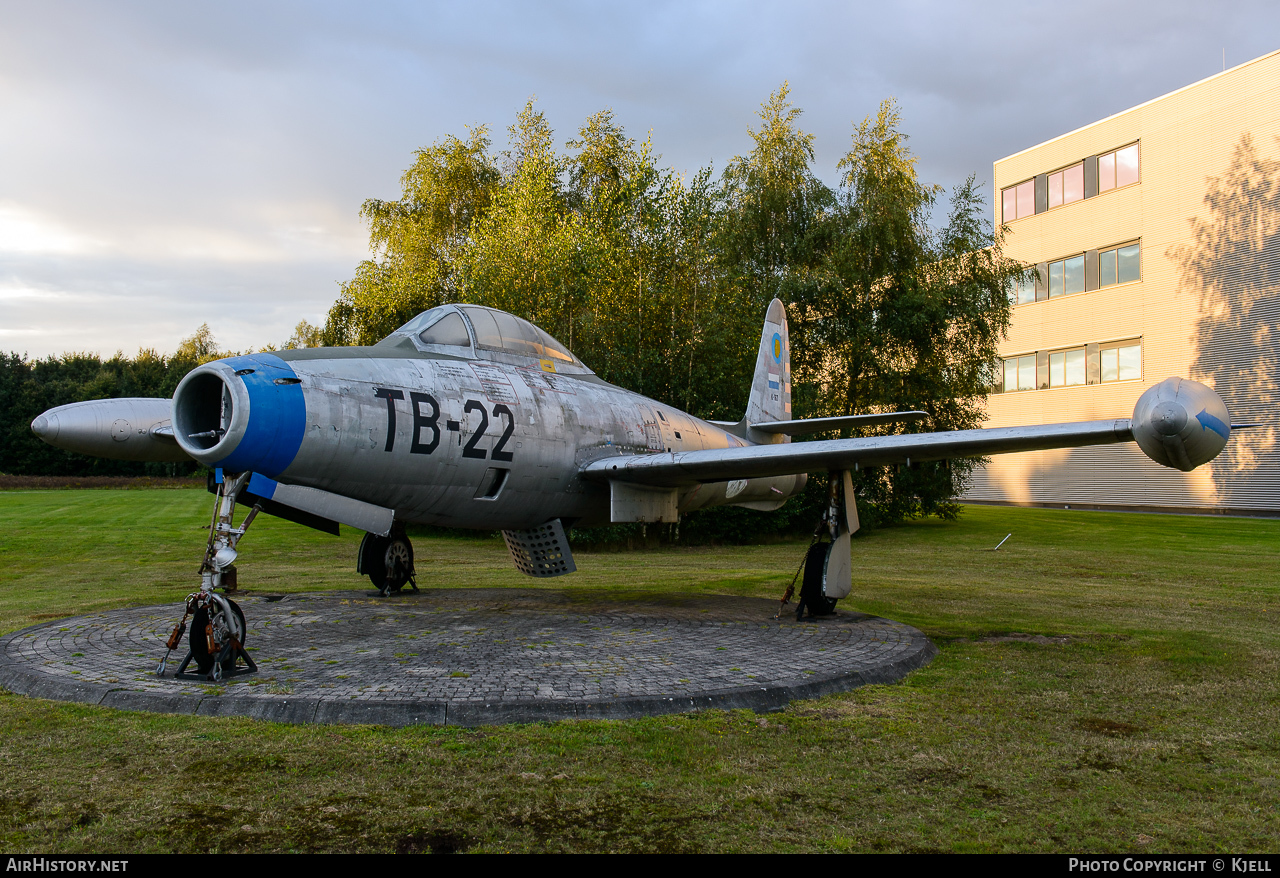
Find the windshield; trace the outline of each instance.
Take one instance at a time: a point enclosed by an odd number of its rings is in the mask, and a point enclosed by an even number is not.
[[[444,305],[422,312],[398,329],[393,335],[416,335],[423,344],[469,347],[472,342],[462,318],[469,322],[474,334],[476,348],[497,351],[543,360],[549,360],[582,365],[569,350],[553,337],[530,322],[506,312],[482,306],[470,305]]]
[[[447,306],[440,306],[428,310],[421,313],[399,328],[396,332],[411,333],[415,333],[434,322],[450,310]]]
[[[425,344],[434,344],[465,347],[470,347],[471,341],[462,316],[453,310],[436,323],[419,333],[419,339]]]

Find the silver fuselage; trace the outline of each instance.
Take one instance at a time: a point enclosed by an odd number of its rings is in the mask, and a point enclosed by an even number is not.
[[[398,521],[468,528],[522,530],[558,518],[583,527],[610,523],[610,486],[581,478],[581,466],[603,458],[636,454],[665,455],[687,451],[741,447],[753,444],[724,428],[606,382],[586,370],[574,375],[548,371],[538,360],[497,353],[493,358],[458,358],[406,348],[399,350],[372,348],[310,349],[234,358],[205,365],[234,388],[241,371],[270,369],[273,361],[289,373],[279,381],[295,382],[305,406],[305,428],[293,458],[281,471],[265,473],[282,482],[325,490],[394,510]],[[760,509],[777,508],[804,485],[803,475],[694,484],[679,491],[679,512],[729,503]],[[249,417],[271,417],[270,411],[256,411],[251,398]]]

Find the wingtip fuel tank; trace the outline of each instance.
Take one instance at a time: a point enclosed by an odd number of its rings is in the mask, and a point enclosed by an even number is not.
[[[1223,449],[1230,436],[1231,422],[1225,403],[1213,389],[1193,380],[1171,377],[1146,390],[1139,399],[1133,412],[1132,429],[1134,439],[1146,455],[1162,465],[1183,471],[1189,471],[1215,458]]]
[[[97,457],[120,460],[176,462],[189,460],[188,455],[175,443],[170,424],[170,401],[166,399],[140,398],[118,398],[74,403],[56,407],[44,412],[31,422],[31,429],[43,441],[60,449]]]

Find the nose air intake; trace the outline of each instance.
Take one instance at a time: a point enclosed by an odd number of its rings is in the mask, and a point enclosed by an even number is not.
[[[216,449],[227,435],[234,418],[236,407],[232,391],[216,371],[212,370],[192,375],[189,381],[184,380],[175,396],[174,415],[175,439],[193,456]]]
[[[173,404],[173,423],[176,442],[191,456],[202,463],[213,464],[223,459],[240,443],[247,425],[249,403],[247,390],[231,369],[220,362],[203,364],[185,377],[175,392]]]
[[[196,368],[181,381],[173,397],[173,425],[176,442],[195,460],[233,472],[251,471],[275,478],[289,466],[301,446],[305,430],[306,411],[302,381],[288,363],[271,354],[258,354],[207,363]]]

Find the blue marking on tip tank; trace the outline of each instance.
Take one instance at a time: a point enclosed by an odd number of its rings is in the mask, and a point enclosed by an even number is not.
[[[254,370],[235,379],[244,381],[250,400],[249,420],[243,438],[228,456],[217,462],[217,466],[228,472],[252,471],[268,477],[276,477],[290,465],[298,453],[305,433],[306,410],[302,387],[296,374],[288,363],[268,352],[223,360],[237,372]]]
[[[1202,429],[1207,429],[1211,430],[1219,435],[1225,440],[1229,438],[1229,426],[1219,419],[1208,413],[1207,409],[1196,415],[1196,419],[1201,423]]]

